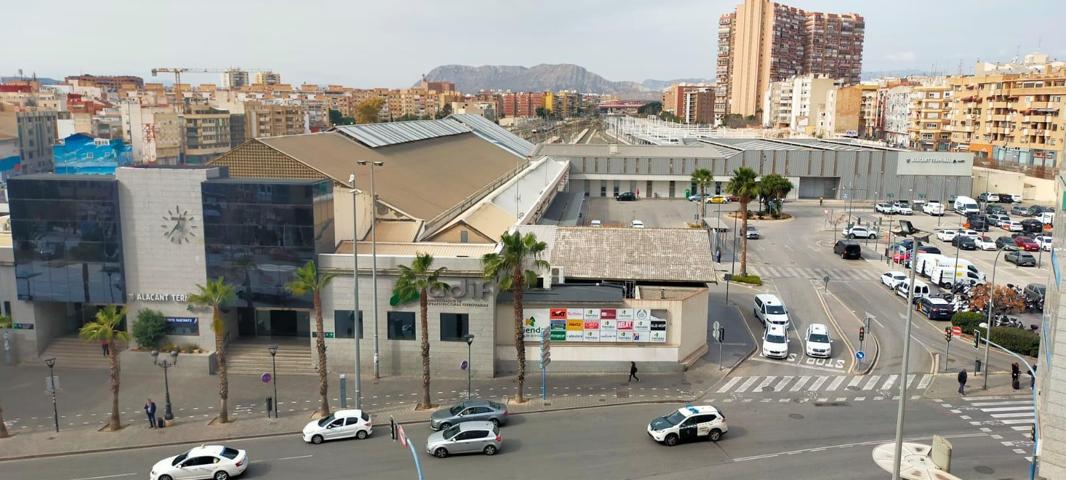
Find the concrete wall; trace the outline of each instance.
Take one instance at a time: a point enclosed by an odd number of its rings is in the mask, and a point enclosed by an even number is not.
[[[974,167],[973,182],[975,195],[985,191],[999,193],[1022,194],[1025,201],[1036,202],[1054,202],[1056,198],[1054,180],[1045,179],[1027,176],[1020,172],[1012,172],[978,167]]]

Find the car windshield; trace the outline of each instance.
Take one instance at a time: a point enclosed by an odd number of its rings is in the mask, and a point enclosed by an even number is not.
[[[361,412],[361,417],[363,421],[369,421],[370,419],[369,415],[365,412]]]
[[[811,334],[808,339],[809,342],[816,343],[829,343],[829,337],[824,334]]]
[[[766,305],[766,314],[786,314],[784,307],[779,305]]]
[[[661,419],[668,423],[671,426],[677,425],[683,421],[687,417],[679,411],[674,411],[673,413],[667,416],[662,417]]]
[[[459,433],[460,429],[460,425],[455,425],[448,429],[443,432],[443,438],[448,439],[452,438]]]
[[[318,421],[317,425],[320,427],[324,427],[335,419],[335,415],[330,415],[328,416],[323,418]]]
[[[464,407],[462,404],[458,404],[460,405],[453,406],[450,410],[449,408],[449,413],[453,415],[456,415],[462,411]]]
[[[234,459],[239,455],[239,451],[235,449],[228,447],[223,447],[223,448],[220,454],[224,457],[230,459]]]
[[[179,464],[185,460],[188,456],[188,452],[185,452],[175,457],[173,461],[172,462],[172,466],[175,466]]]
[[[768,334],[766,337],[767,342],[772,343],[784,343],[786,338],[782,335]]]

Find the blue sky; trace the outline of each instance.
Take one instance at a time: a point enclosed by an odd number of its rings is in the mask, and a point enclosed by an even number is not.
[[[149,69],[162,66],[270,68],[281,73],[284,82],[339,83],[357,87],[409,85],[438,64],[503,64],[576,63],[611,80],[664,79],[713,76],[718,16],[733,9],[740,0],[496,0],[209,0],[52,0],[45,2],[2,1],[5,27],[0,34],[0,75],[14,75],[18,69],[52,77],[81,73],[150,75]],[[965,71],[977,60],[1003,60],[1038,49],[1066,60],[1066,2],[1049,0],[798,0],[784,3],[810,10],[859,13],[867,19],[863,70],[917,69],[956,72],[961,61]],[[218,75],[186,76],[191,83],[218,82]]]

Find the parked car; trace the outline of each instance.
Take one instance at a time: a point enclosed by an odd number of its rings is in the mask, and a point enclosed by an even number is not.
[[[1035,217],[1042,223],[1046,225],[1053,225],[1054,221],[1054,212],[1050,211],[1043,211]]]
[[[1023,231],[1023,228],[1021,222],[1016,220],[1012,220],[1008,222],[1005,227],[1004,225],[1004,229],[1013,232],[1019,232]]]
[[[1010,263],[1014,263],[1018,266],[1036,266],[1036,260],[1031,253],[1020,251],[1013,251],[1005,254],[1005,260]]]
[[[602,221],[597,219],[594,219],[590,221],[590,227],[602,227]]]
[[[986,215],[990,224],[1002,228],[1004,223],[1009,223],[1011,219],[1008,215],[997,213],[989,213]]]
[[[933,216],[944,216],[944,205],[938,201],[930,201],[922,206],[922,210],[925,214]]]
[[[502,445],[502,437],[499,432],[499,427],[488,421],[475,421],[462,423],[444,430],[432,433],[428,437],[426,443],[426,452],[438,458],[444,458],[452,454],[463,453],[483,453],[487,455],[495,455],[500,449]]]
[[[616,196],[616,201],[637,201],[637,196],[632,192],[623,192]]]
[[[921,281],[914,281],[914,289],[913,297],[915,300],[929,296],[931,291],[929,285]],[[908,295],[908,288],[910,285],[910,279],[909,278],[898,284],[895,290],[897,295],[906,299]]]
[[[978,196],[978,200],[984,202],[999,202],[999,198],[998,194],[993,193],[989,192],[984,192],[986,193],[982,193]]]
[[[987,251],[992,250],[996,250],[999,248],[996,243],[991,237],[985,236],[979,236],[974,241],[976,247],[981,250]]]
[[[248,456],[246,451],[221,445],[201,445],[179,455],[166,458],[153,465],[150,472],[150,480],[167,480],[206,479],[224,480],[241,475],[245,472],[248,466]]]
[[[707,203],[718,204],[726,204],[730,203],[729,197],[722,195],[714,195],[706,200]]]
[[[703,195],[696,193],[698,194],[689,195],[688,200],[694,202],[699,201],[702,199],[707,199],[709,198],[713,195],[708,193],[701,194]]]
[[[877,234],[864,226],[851,226],[843,229],[842,234],[845,237],[851,239],[856,238],[871,239],[876,238]]]
[[[766,326],[772,325],[789,326],[790,320],[786,308],[778,297],[772,294],[758,294],[754,296],[753,305],[753,311],[756,317]]]
[[[834,254],[840,255],[842,259],[862,259],[861,251],[861,247],[859,243],[853,240],[838,240],[834,246]]]
[[[1040,214],[1044,212],[1053,211],[1054,210],[1049,207],[1038,205],[1033,205],[1028,208],[1028,216],[1035,216]]]
[[[965,229],[961,229],[957,231],[957,235],[960,236],[967,236],[972,238],[976,238],[981,235],[978,232],[974,230]]]
[[[757,228],[753,226],[748,226],[746,233],[746,238],[751,239],[757,239],[761,238],[761,234]]]
[[[764,357],[783,359],[788,357],[789,347],[789,338],[784,326],[771,324],[765,329],[762,344],[762,353]]]
[[[875,205],[875,211],[879,213],[886,214],[892,214],[897,213],[893,205],[889,203],[882,202]]]
[[[987,216],[974,213],[967,215],[966,219],[963,224],[963,227],[978,231],[987,232],[989,228],[989,220]]]
[[[1041,234],[1044,230],[1044,223],[1037,219],[1030,218],[1021,221],[1021,231],[1028,234]]]
[[[950,243],[955,246],[962,250],[976,250],[977,246],[975,241],[973,237],[967,236],[956,236],[954,240]]]
[[[643,221],[638,219],[635,219],[631,221],[631,228],[634,228],[641,229],[645,228],[645,225]]]
[[[1007,211],[1003,206],[991,204],[986,206],[985,213],[989,215],[994,214],[1001,214],[1006,215]]]
[[[1049,235],[1040,235],[1032,238],[1033,240],[1039,244],[1042,250],[1047,251],[1051,251],[1053,237]]]
[[[1014,197],[1012,194],[1000,192],[1001,193],[997,193],[999,203],[1005,203],[1007,204],[1014,203]]]
[[[881,282],[886,286],[891,289],[895,289],[901,282],[907,280],[908,276],[904,272],[896,271],[889,271],[882,274],[881,278]]]
[[[1040,245],[1036,242],[1030,237],[1024,236],[1018,236],[1013,239],[1015,246],[1016,246],[1025,251],[1036,251],[1040,250]]]
[[[1046,287],[1044,284],[1034,283],[1030,283],[1024,288],[1023,293],[1027,301],[1043,306],[1046,292]]]
[[[937,247],[932,245],[920,245],[916,248],[917,254],[926,253],[939,254],[943,252]]]
[[[954,313],[954,308],[952,304],[941,298],[931,297],[927,297],[919,300],[916,304],[916,309],[921,313],[931,320],[950,320]]]
[[[1019,204],[1015,204],[1010,210],[1011,215],[1029,216],[1029,208]]]
[[[303,440],[308,443],[319,444],[326,440],[332,440],[344,438],[350,438],[365,439],[373,433],[373,424],[369,415],[362,410],[351,409],[349,410],[339,410],[328,416],[308,423],[302,430]]]
[[[1012,194],[1010,195],[1011,199],[1011,202],[1015,203],[1019,203],[1023,201],[1023,196],[1019,194]]]
[[[1007,236],[1000,236],[994,241],[998,249],[1013,250],[1017,248],[1014,242],[1014,238]]]
[[[652,419],[647,428],[647,433],[657,442],[673,447],[679,443],[697,440],[702,437],[717,442],[728,430],[724,415],[716,408],[712,406],[684,406],[666,415]]]
[[[936,237],[940,240],[946,242],[952,242],[957,234],[956,230],[952,229],[937,229],[936,232]]]
[[[509,414],[505,405],[494,401],[474,399],[464,401],[450,407],[438,409],[430,416],[430,428],[434,430],[446,429],[457,424],[470,421],[486,421],[496,425],[505,424]]]
[[[810,357],[831,358],[832,354],[831,340],[829,336],[828,328],[824,324],[814,323],[809,326],[805,335],[805,354]]]
[[[913,210],[907,201],[898,201],[893,204],[894,213],[905,215],[913,215]]]

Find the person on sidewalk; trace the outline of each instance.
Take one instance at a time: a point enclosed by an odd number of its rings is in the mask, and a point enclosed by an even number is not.
[[[104,340],[101,340],[101,346],[103,354],[103,356],[108,357],[110,353],[110,349],[108,341]]]
[[[629,372],[629,376],[626,383],[630,383],[634,379],[638,382],[640,381],[637,375],[638,370],[636,365],[634,361],[631,361],[630,371]]]
[[[1028,372],[1030,377],[1030,388],[1033,389],[1035,388],[1035,374],[1037,367],[1037,365],[1033,365],[1031,370]]]
[[[145,411],[151,428],[156,428],[156,415],[157,407],[155,403],[149,398],[144,406]]]
[[[959,385],[958,393],[965,396],[965,386],[967,379],[967,373],[965,369],[960,369],[957,377]]]

